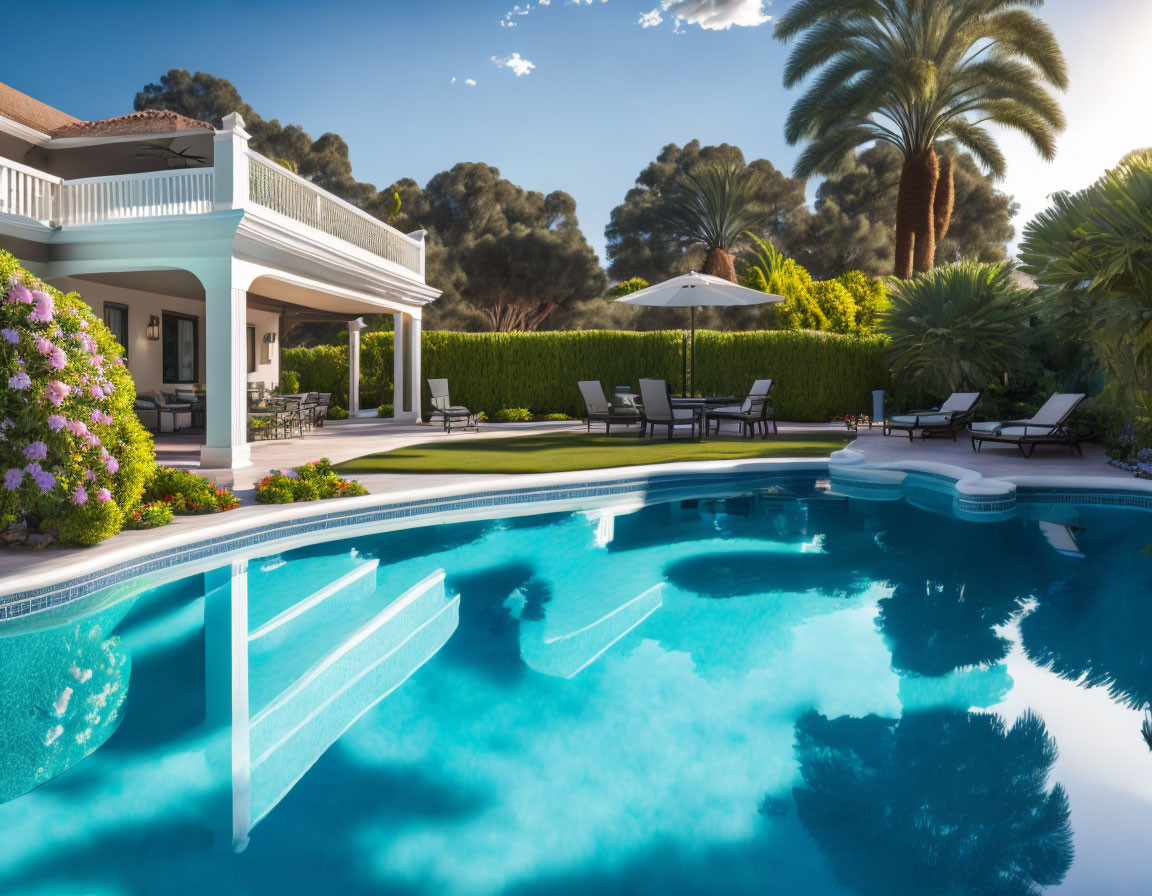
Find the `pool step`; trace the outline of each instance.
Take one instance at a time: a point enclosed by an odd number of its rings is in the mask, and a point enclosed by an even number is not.
[[[301,557],[286,563],[279,555],[252,560],[248,565],[248,614],[251,631],[259,630],[272,620],[317,592],[326,589],[335,581],[362,568],[367,561],[353,550],[335,553]]]
[[[376,573],[379,566],[379,559],[373,559],[364,562],[344,575],[294,604],[288,607],[250,631],[249,638],[250,643],[275,634],[289,624],[302,620],[306,615],[311,613],[313,618],[320,615],[318,609],[330,598],[346,598],[351,595],[361,596],[373,593],[376,588]]]
[[[658,583],[635,597],[625,601],[590,623],[559,635],[549,636],[546,632],[546,620],[520,621],[520,645],[521,657],[530,668],[547,675],[565,678],[572,678],[592,663],[646,619],[663,604],[663,583]]]
[[[255,711],[250,720],[251,813],[252,826],[269,812],[339,736],[366,711],[398,687],[444,645],[459,624],[459,597],[446,594],[443,569],[437,571],[411,588],[363,624],[330,645],[328,650],[292,683]]]

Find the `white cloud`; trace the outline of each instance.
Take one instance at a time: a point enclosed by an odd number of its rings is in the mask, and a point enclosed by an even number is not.
[[[536,67],[534,63],[520,56],[519,52],[515,52],[509,56],[501,57],[494,56],[490,58],[497,66],[509,68],[519,77],[528,74]]]
[[[457,78],[453,76],[450,83],[454,84],[457,83]]]
[[[650,11],[641,13],[637,23],[643,28],[655,27],[662,23],[663,17],[660,12],[659,8],[655,8]]]
[[[706,30],[726,30],[734,26],[755,27],[766,23],[772,19],[764,10],[766,0],[663,0],[660,8],[674,19],[674,29],[679,32],[684,24],[695,24]],[[660,23],[663,19],[658,10],[654,9],[650,12],[642,14],[639,23],[644,27],[651,27]]]
[[[466,86],[474,87],[477,83],[475,79],[469,78],[464,81]]]

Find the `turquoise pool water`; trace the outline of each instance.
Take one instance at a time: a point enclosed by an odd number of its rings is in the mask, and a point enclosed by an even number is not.
[[[675,497],[657,504],[431,526],[254,557],[126,597],[123,587],[0,627],[0,894],[517,894],[634,893],[979,894],[1147,892],[1152,821],[1152,752],[1141,731],[1152,690],[1152,516],[1137,511],[1033,506],[1007,522],[969,523],[905,503],[838,498],[795,476],[735,495]]]

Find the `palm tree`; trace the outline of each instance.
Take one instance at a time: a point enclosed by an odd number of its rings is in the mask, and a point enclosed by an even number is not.
[[[757,174],[733,165],[709,164],[684,174],[670,200],[670,213],[666,225],[685,245],[702,247],[708,252],[701,272],[737,282],[734,259],[732,251],[747,231],[757,229],[767,215],[757,196],[761,184]]]
[[[1004,177],[1005,159],[985,123],[997,124],[1024,134],[1045,161],[1055,156],[1055,137],[1064,127],[1064,116],[1048,85],[1064,90],[1068,81],[1064,56],[1050,28],[1027,9],[1041,6],[1044,0],[799,0],[777,21],[774,36],[786,41],[803,33],[787,60],[783,81],[788,88],[818,72],[805,93],[795,102],[786,121],[785,135],[789,143],[807,142],[794,168],[797,177],[834,173],[862,145],[886,140],[905,156],[897,201],[895,274],[904,279],[933,267],[936,242],[946,233],[953,203],[951,161],[937,159],[936,140],[951,136],[997,178]]]

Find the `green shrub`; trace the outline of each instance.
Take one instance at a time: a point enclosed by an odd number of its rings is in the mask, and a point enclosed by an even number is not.
[[[542,421],[564,421],[574,419],[567,414],[563,413],[548,413],[544,414],[536,415],[534,419]]]
[[[383,404],[378,406],[377,411],[377,416],[380,418],[390,418],[394,416],[394,409],[392,404]]]
[[[118,533],[123,528],[124,514],[114,500],[103,501],[89,500],[83,504],[67,509],[61,516],[59,523],[59,536],[61,541],[68,544],[87,546],[96,544]]]
[[[204,477],[183,469],[159,467],[145,488],[142,500],[145,504],[160,501],[168,504],[174,513],[180,515],[210,513],[231,510],[239,505],[239,500],[229,490],[218,487]]]
[[[293,370],[282,370],[280,380],[280,390],[282,394],[295,394],[301,392],[300,383],[300,377],[297,371]]]
[[[344,479],[336,474],[327,458],[294,468],[289,475],[275,469],[266,477],[258,482],[256,488],[256,501],[263,504],[281,504],[332,498],[364,495],[368,492],[360,483]]]
[[[174,515],[171,505],[163,501],[156,501],[140,505],[127,515],[124,528],[138,530],[155,528],[167,525],[173,521]]]
[[[329,407],[326,415],[328,419],[337,420],[343,420],[348,419],[349,415],[348,411],[345,408],[335,405]]]
[[[0,455],[0,530],[17,521],[31,534],[56,526],[60,540],[89,545],[118,532],[124,508],[135,506],[154,462],[153,441],[132,410],[136,389],[123,361],[121,348],[109,330],[76,293],[65,294],[34,279],[8,252],[0,252],[0,329],[0,419],[5,423]],[[82,531],[87,520],[94,526],[91,532]]]
[[[501,423],[516,422],[527,422],[533,420],[533,414],[528,408],[505,408],[496,411],[492,418],[493,422]]]
[[[321,345],[308,348],[287,348],[281,350],[281,384],[283,389],[286,374],[295,374],[297,378],[297,391],[332,393],[332,403],[346,405],[348,400],[348,346]]]

